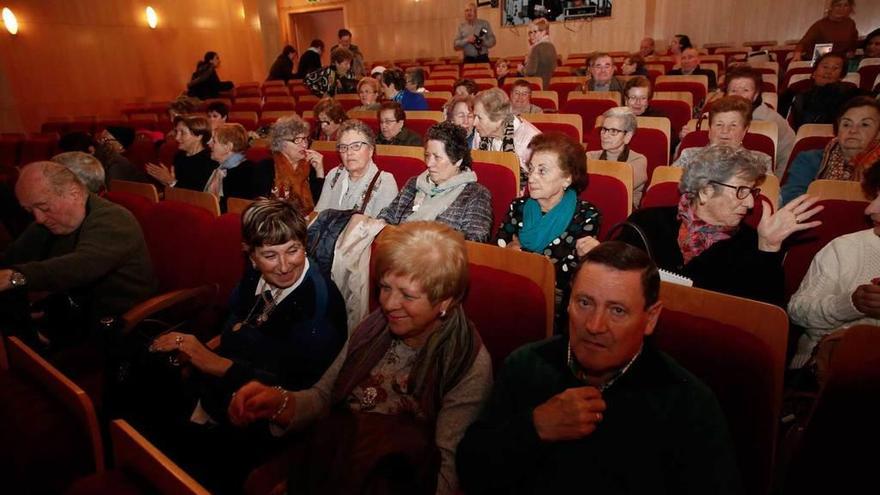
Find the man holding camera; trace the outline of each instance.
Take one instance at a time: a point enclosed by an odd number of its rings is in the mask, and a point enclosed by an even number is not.
[[[466,5],[465,10],[465,21],[459,25],[457,35],[454,41],[454,49],[463,51],[464,56],[463,63],[489,62],[489,57],[488,50],[496,44],[496,39],[489,23],[485,20],[476,18],[476,12],[477,8],[475,3],[471,2]]]

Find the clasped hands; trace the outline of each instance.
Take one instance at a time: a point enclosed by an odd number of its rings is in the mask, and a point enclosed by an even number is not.
[[[541,440],[551,442],[556,441],[573,440],[585,437],[593,433],[603,419],[606,404],[597,388],[590,386],[570,388],[554,396],[534,409],[532,417],[536,431]]]

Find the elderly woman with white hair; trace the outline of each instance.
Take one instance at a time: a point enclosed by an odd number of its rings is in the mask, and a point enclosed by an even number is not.
[[[809,220],[824,207],[814,205],[818,199],[803,194],[774,213],[769,204],[765,204],[756,230],[742,220],[755,205],[767,168],[748,150],[725,145],[702,148],[685,168],[679,184],[681,196],[678,206],[641,209],[633,213],[621,234],[620,240],[647,250],[659,268],[680,274],[691,279],[694,286],[778,305],[782,303],[784,279],[782,268],[783,253],[782,244],[793,233],[817,226],[822,222]]]
[[[474,125],[476,130],[473,141],[473,148],[481,150],[511,152],[516,154],[520,163],[520,182],[523,186],[527,183],[529,174],[529,159],[531,152],[529,148],[529,144],[534,136],[541,133],[534,125],[513,114],[509,97],[504,91],[498,88],[491,88],[477,94],[474,103]]]
[[[274,158],[262,161],[259,165],[259,177],[256,189],[260,191],[267,191],[273,196],[283,199],[297,197],[306,215],[314,209],[315,199],[320,196],[324,180],[323,156],[318,152],[310,149],[309,124],[296,115],[279,118],[272,127],[269,136],[271,149]]]
[[[638,207],[647,182],[647,157],[629,148],[629,144],[637,129],[637,118],[630,107],[616,107],[605,111],[600,129],[601,150],[587,151],[587,158],[593,160],[603,160],[623,162],[631,166],[633,173],[633,199],[634,207]]]

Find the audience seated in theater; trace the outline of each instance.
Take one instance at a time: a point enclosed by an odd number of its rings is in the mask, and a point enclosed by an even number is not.
[[[352,112],[373,112],[378,110],[380,106],[378,99],[379,97],[380,85],[379,81],[374,78],[369,76],[365,76],[359,81],[357,89],[359,98],[361,104],[351,109]]]
[[[502,247],[541,254],[549,258],[556,268],[556,330],[564,333],[565,307],[570,287],[570,277],[576,270],[582,257],[599,242],[595,239],[599,231],[601,216],[596,207],[587,201],[578,199],[578,195],[588,186],[585,152],[582,145],[571,138],[560,133],[537,134],[529,145],[532,150],[528,183],[528,196],[512,200],[507,216],[501,221],[497,236],[497,244]]]
[[[412,92],[406,89],[406,79],[402,70],[394,68],[383,71],[380,82],[382,91],[385,99],[398,102],[404,110],[428,110],[427,100],[421,94]]]
[[[606,160],[627,163],[631,166],[633,173],[633,196],[634,208],[639,205],[647,180],[647,157],[629,148],[629,143],[637,131],[638,123],[635,116],[629,107],[616,107],[604,112],[602,125],[599,130],[602,150],[587,151],[587,158],[595,160]]]
[[[646,67],[644,58],[636,52],[626,57],[621,67],[621,73],[625,76],[642,76],[647,77],[649,74]]]
[[[169,167],[162,163],[158,164],[146,163],[146,169],[148,174],[165,187],[176,187],[200,191],[204,191],[209,177],[218,164],[210,158],[211,152],[207,146],[212,135],[210,126],[206,118],[198,116],[179,117],[174,121],[175,138],[179,145],[179,150],[174,157],[173,164]]]
[[[99,160],[89,153],[78,151],[71,151],[58,154],[52,157],[51,161],[62,165],[73,172],[90,193],[101,195],[106,189],[105,171]]]
[[[646,37],[641,40],[638,53],[641,57],[645,58],[652,57],[656,55],[655,50],[655,40],[650,37]]]
[[[295,79],[304,79],[307,75],[316,70],[321,69],[321,56],[325,46],[323,41],[319,39],[313,39],[310,44],[310,47],[301,55]]]
[[[680,67],[672,70],[667,73],[669,75],[705,75],[708,79],[708,91],[711,92],[717,90],[717,85],[715,73],[712,70],[700,68],[700,58],[699,53],[696,48],[691,47],[683,50],[679,58],[679,63]],[[694,103],[701,105],[700,101]]]
[[[324,97],[315,106],[313,111],[316,121],[316,128],[314,134],[315,140],[326,141],[335,141],[338,137],[338,130],[341,123],[348,119],[347,113],[342,105],[336,100],[330,97]]]
[[[817,253],[797,292],[791,298],[788,309],[791,321],[805,328],[805,333],[800,337],[796,354],[791,364],[791,368],[800,368],[806,365],[816,353],[815,347],[822,346],[823,338],[843,328],[859,324],[880,325],[880,282],[880,205],[880,167],[877,162],[866,170],[862,183],[863,189],[871,201],[864,213],[870,217],[873,227],[836,238]]]
[[[508,75],[511,75],[511,73],[508,60],[504,58],[499,58],[495,63],[495,76],[497,81],[498,87],[503,87],[506,79]]]
[[[832,0],[830,6],[826,12],[826,16],[813,23],[801,39],[793,53],[793,60],[812,59],[816,44],[833,43],[832,51],[847,57],[852,56],[857,48],[859,34],[855,23],[851,17],[854,5],[854,0]]]
[[[540,77],[542,81],[542,89],[549,89],[550,80],[557,64],[557,52],[550,38],[550,24],[546,18],[539,18],[531,21],[528,27],[529,46],[525,63],[518,66],[519,75],[530,77]]]
[[[748,150],[717,144],[700,150],[684,169],[679,186],[682,195],[678,206],[641,209],[629,217],[630,226],[622,228],[620,239],[634,246],[647,249],[660,268],[691,278],[696,287],[780,305],[783,297],[782,244],[790,234],[820,225],[819,221],[809,221],[822,207],[813,207],[817,200],[806,195],[800,196],[774,213],[768,203],[763,204],[762,216],[756,230],[742,221],[748,211],[754,207],[760,184],[765,179],[766,169]]]
[[[98,133],[96,140],[90,134],[80,131],[68,133],[61,137],[58,143],[58,150],[62,152],[75,151],[84,152],[94,155],[104,169],[105,187],[109,188],[110,180],[125,180],[139,182],[150,182],[149,176],[144,172],[136,167],[122,154],[135,141],[135,133],[130,127],[120,127],[110,126]]]
[[[304,85],[315,95],[319,97],[332,96],[339,94],[356,93],[357,80],[351,70],[353,55],[349,50],[340,47],[333,51],[330,58],[330,65],[311,72],[304,77]]]
[[[786,120],[774,109],[768,106],[763,102],[760,90],[763,81],[760,73],[747,65],[736,65],[729,68],[725,75],[726,81],[726,96],[738,96],[744,98],[752,103],[752,121],[767,121],[775,123],[778,131],[775,175],[782,178],[796,139],[796,135]]]
[[[294,114],[278,119],[271,129],[269,137],[273,158],[260,163],[258,175],[265,183],[258,184],[258,191],[270,190],[272,196],[282,199],[297,198],[305,215],[314,209],[315,202],[314,198],[318,198],[323,187],[325,173],[323,163],[323,156],[320,152],[310,149],[309,124]]]
[[[234,85],[232,81],[221,81],[217,74],[217,70],[220,65],[220,58],[217,52],[210,51],[205,53],[202,61],[198,62],[195,70],[192,75],[191,79],[187,86],[187,95],[201,99],[217,98],[221,92],[233,90]]]
[[[473,149],[473,145],[475,133],[474,118],[474,97],[469,95],[464,96],[460,95],[455,95],[445,104],[443,109],[445,116],[447,122],[451,122],[464,128],[467,134],[468,147]]]
[[[353,209],[370,217],[374,217],[394,200],[398,192],[396,180],[390,173],[379,170],[373,161],[376,139],[373,130],[360,120],[347,120],[340,126],[339,137],[336,147],[340,155],[342,164],[328,172],[315,211],[320,212],[327,209],[346,210]]]
[[[227,411],[233,392],[254,379],[282,390],[305,390],[314,385],[341,353],[348,336],[345,304],[336,286],[306,255],[306,220],[295,205],[278,199],[261,199],[251,204],[242,215],[243,246],[248,258],[248,268],[230,300],[230,314],[222,329],[218,347],[211,349],[184,329],[167,332],[154,339],[148,348],[151,352],[168,354],[170,358],[187,363],[192,371],[188,378],[161,379],[160,373],[128,402],[125,416],[160,448],[211,491],[221,493],[240,493],[243,482],[249,471],[286,445],[287,441],[271,434],[269,421],[259,421],[244,430],[229,423]],[[176,389],[188,390],[189,395],[174,401]]]
[[[349,50],[352,54],[352,73],[355,78],[359,79],[365,75],[364,56],[357,45],[352,44],[352,33],[347,29],[343,28],[338,30],[338,44],[331,47],[331,56],[336,49],[343,48]]]
[[[459,126],[448,122],[442,122],[432,126],[426,134],[425,159],[427,170],[416,177],[410,178],[393,202],[380,213],[378,218],[393,225],[420,220],[434,220],[448,225],[464,234],[465,239],[478,242],[488,242],[492,224],[491,192],[477,181],[477,176],[471,168],[472,160],[465,130]]]
[[[405,126],[406,122],[406,113],[398,102],[394,101],[386,101],[381,104],[379,109],[376,113],[380,129],[380,134],[377,139],[377,144],[390,145],[415,146],[422,146],[422,137],[415,132]]]
[[[740,149],[752,119],[752,103],[741,96],[726,96],[716,99],[711,105],[709,111],[708,147],[722,145]],[[678,159],[674,162],[672,166],[687,167],[695,160],[697,155],[705,148],[693,147],[682,150]],[[764,173],[773,174],[772,158],[765,153],[759,151],[745,150],[753,155],[757,161],[764,169]],[[689,131],[683,130],[682,134],[686,135]]]
[[[801,125],[809,123],[833,123],[840,107],[850,99],[861,94],[857,87],[841,82],[846,72],[846,59],[840,55],[832,53],[827,53],[816,60],[811,78],[811,84],[805,89],[800,91],[790,88],[786,89],[779,99],[779,113],[787,118],[796,132]]]
[[[603,52],[596,52],[591,55],[588,60],[588,66],[589,76],[583,87],[583,91],[591,91],[618,92],[623,96],[624,85],[614,77],[616,68],[610,55]]]
[[[216,130],[219,126],[227,122],[229,111],[228,105],[222,101],[213,101],[207,105],[206,115],[211,127],[212,131]]]
[[[51,350],[81,343],[98,328],[100,319],[107,316],[118,316],[152,295],[157,286],[150,258],[140,226],[129,211],[89,192],[75,174],[62,165],[52,162],[34,162],[23,167],[15,187],[15,194],[22,207],[34,215],[34,222],[8,247],[0,260],[0,308],[4,329],[20,335],[31,345],[42,347],[48,342]],[[28,299],[38,295],[47,296],[32,314]],[[37,321],[33,319],[41,306],[44,313]],[[39,330],[43,345],[36,339]]]
[[[782,205],[806,191],[812,181],[819,179],[825,179],[859,181],[868,167],[880,159],[880,102],[870,97],[862,96],[849,100],[840,110],[840,115],[835,125],[837,136],[828,143],[824,150],[806,150],[797,155],[791,165],[787,181],[783,185],[780,193]]]
[[[467,78],[463,78],[455,81],[453,85],[452,91],[454,96],[469,96],[475,96],[479,91],[478,87],[476,83],[473,79]]]
[[[507,358],[480,417],[468,429],[458,447],[457,464],[463,490],[469,494],[508,493],[688,493],[737,494],[743,492],[726,420],[714,394],[705,384],[652,344],[651,338],[663,305],[658,299],[660,283],[657,267],[643,251],[614,241],[600,244],[586,255],[574,279],[568,304],[569,333],[521,347]]]
[[[283,81],[285,85],[292,79],[294,79],[294,72],[295,62],[297,55],[297,51],[292,45],[286,45],[273,63],[269,71],[266,81],[278,80]]]
[[[650,106],[650,102],[653,97],[653,88],[650,80],[646,77],[638,76],[628,80],[624,88],[624,102],[632,111],[634,115],[648,117],[669,117],[666,113]]]
[[[269,179],[261,179],[257,177],[258,173],[267,174],[267,168],[259,168],[253,163],[246,159],[245,154],[248,147],[248,140],[247,131],[240,123],[221,124],[214,132],[209,145],[211,152],[211,158],[220,165],[212,173],[207,183],[205,190],[218,198],[222,212],[226,210],[226,204],[229,197],[251,199],[261,196],[269,196],[269,189],[257,189],[269,183]]]
[[[461,234],[435,222],[414,222],[384,233],[373,252],[379,284],[379,306],[353,332],[346,349],[312,389],[280,393],[266,384],[254,381],[237,391],[228,411],[232,422],[243,425],[266,419],[285,429],[296,430],[315,424],[302,447],[302,460],[292,463],[288,485],[289,493],[433,493],[445,495],[456,493],[458,484],[454,457],[460,438],[478,413],[491,388],[491,359],[476,330],[461,306],[468,284],[467,254]]]
[[[521,188],[528,180],[529,169],[528,165],[530,153],[528,146],[532,138],[541,132],[534,125],[516,115],[512,111],[510,100],[505,92],[498,88],[491,88],[477,94],[474,104],[474,119],[475,133],[472,145],[474,149],[509,152],[516,154],[520,163],[520,180]]]
[[[513,83],[510,92],[511,110],[513,114],[518,116],[524,113],[544,113],[541,108],[531,103],[531,98],[532,90],[530,85],[525,79],[519,79]]]
[[[411,92],[418,93],[424,93],[429,91],[424,87],[425,77],[425,71],[420,67],[411,67],[406,69],[405,73],[406,83],[406,89]]]

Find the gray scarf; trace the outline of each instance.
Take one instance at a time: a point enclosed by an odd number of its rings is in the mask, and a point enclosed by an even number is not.
[[[445,181],[437,186],[429,177],[427,169],[417,177],[416,182],[417,192],[413,204],[412,212],[404,221],[434,220],[448,208],[457,198],[467,184],[478,181],[476,175],[472,170],[463,171]]]

